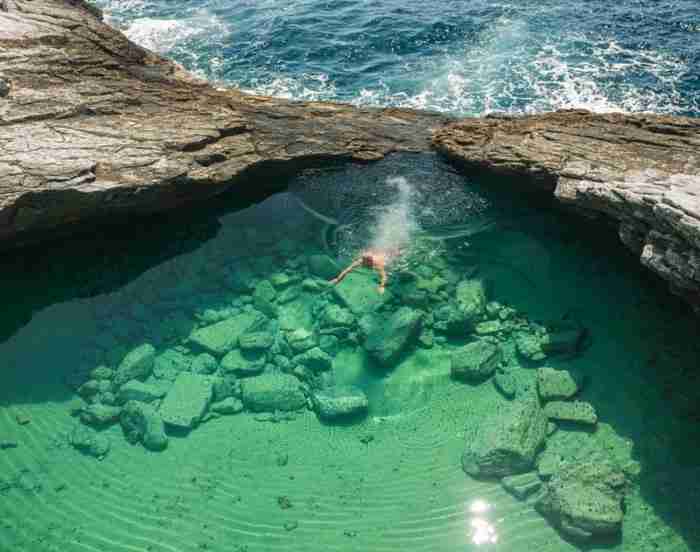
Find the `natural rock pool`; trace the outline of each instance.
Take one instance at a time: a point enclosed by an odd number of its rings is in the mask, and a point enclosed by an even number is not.
[[[517,185],[462,177],[436,157],[403,155],[365,166],[340,166],[304,172],[283,191],[245,209],[226,199],[187,214],[179,212],[8,255],[1,261],[4,277],[0,364],[0,550],[123,551],[412,550],[566,550],[691,551],[699,547],[700,469],[697,320],[620,246],[613,228],[551,209],[546,198],[512,193]],[[361,265],[336,286],[329,282],[365,248],[391,250],[385,294],[378,293],[378,272]]]

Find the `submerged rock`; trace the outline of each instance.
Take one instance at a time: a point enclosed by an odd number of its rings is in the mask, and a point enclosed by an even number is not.
[[[120,364],[114,378],[114,384],[118,386],[122,385],[128,381],[134,379],[144,380],[152,373],[156,352],[155,348],[151,345],[146,343],[130,351],[124,358]]]
[[[269,373],[245,379],[241,381],[242,400],[245,406],[252,411],[257,412],[291,411],[300,409],[306,405],[306,399],[301,383],[293,376],[282,373]]]
[[[464,316],[469,323],[475,323],[484,315],[487,305],[485,288],[482,281],[478,279],[472,279],[468,280],[464,280],[458,283],[455,293],[455,299],[459,310]]]
[[[462,458],[462,464],[465,472],[475,477],[501,477],[524,472],[530,470],[533,466],[536,453],[543,444],[546,436],[547,419],[540,407],[535,396],[513,402],[505,411],[492,415],[476,427],[468,428],[466,437],[467,445]]]
[[[213,397],[213,391],[214,377],[189,373],[182,373],[178,377],[160,405],[159,411],[164,423],[182,429],[191,429],[197,425],[204,415]]]
[[[214,356],[208,353],[201,353],[192,359],[190,369],[193,373],[200,374],[213,374],[218,370],[219,364]]]
[[[320,333],[334,335],[341,337],[345,337],[352,329],[356,322],[355,317],[350,310],[334,304],[330,304],[326,306],[321,315],[320,322]]]
[[[240,348],[245,351],[263,351],[269,349],[274,343],[275,337],[272,333],[264,331],[258,331],[254,332],[248,332],[240,336],[239,341]]]
[[[242,401],[233,397],[229,397],[217,402],[211,404],[210,410],[213,412],[224,415],[230,415],[238,413],[244,410],[244,406]]]
[[[520,500],[524,500],[529,496],[541,489],[542,483],[536,472],[529,472],[527,473],[501,478],[501,484],[506,491]]]
[[[354,416],[366,412],[368,405],[368,400],[364,392],[357,387],[349,386],[334,386],[315,392],[312,399],[315,409],[321,418],[327,420],[333,420],[341,418]]]
[[[167,447],[168,441],[163,420],[159,412],[155,410],[153,406],[136,401],[129,401],[124,406],[120,420],[123,432],[127,441],[133,444],[140,442],[149,450],[158,451],[164,450]]]
[[[328,255],[310,255],[308,258],[308,268],[310,273],[325,280],[329,280],[337,276],[340,270],[334,261]]]
[[[138,380],[131,380],[123,385],[120,389],[118,395],[118,400],[123,403],[132,400],[143,402],[152,402],[161,398],[166,394],[168,388],[164,385],[157,385],[149,383],[145,383]]]
[[[479,383],[489,378],[495,371],[502,359],[502,354],[500,348],[493,342],[483,339],[470,343],[461,349],[453,352],[450,358],[451,362],[451,374],[453,378],[473,383]]]
[[[303,328],[299,328],[287,334],[287,341],[292,350],[297,353],[300,353],[312,348],[317,344],[313,332]]]
[[[331,369],[333,360],[331,356],[325,352],[319,347],[315,347],[303,353],[294,357],[295,362],[306,367],[314,372],[319,372],[326,371]]]
[[[241,377],[252,376],[261,373],[264,369],[266,361],[266,355],[258,351],[243,351],[236,349],[225,355],[221,361],[220,366],[223,373],[228,374],[234,374]]]
[[[607,463],[584,462],[564,465],[545,485],[544,494],[536,501],[536,508],[565,534],[576,539],[587,539],[595,535],[608,535],[620,532],[624,515],[622,506],[626,488],[625,476]]]
[[[514,376],[509,372],[497,372],[493,379],[493,383],[495,387],[502,395],[508,399],[513,399],[517,392],[517,382]]]
[[[69,435],[68,439],[70,444],[78,450],[101,461],[107,455],[110,449],[110,442],[108,438],[91,428],[80,425],[76,425]]]
[[[582,401],[574,401],[570,402],[560,401],[554,401],[546,404],[544,408],[545,413],[548,418],[557,420],[581,423],[584,424],[595,425],[598,419],[595,409],[590,403]]]
[[[387,320],[377,317],[373,320],[369,334],[363,345],[368,354],[383,365],[391,365],[396,362],[404,351],[416,341],[421,328],[423,314],[419,311],[406,307],[401,307]]]
[[[547,367],[538,368],[537,375],[537,387],[540,398],[545,401],[567,399],[575,395],[579,389],[579,384],[572,374],[565,370],[557,370]]]
[[[189,341],[216,356],[221,356],[234,348],[238,343],[241,335],[247,332],[253,326],[261,323],[262,315],[255,311],[244,312],[222,321],[196,330],[189,336]]]
[[[83,423],[96,426],[105,426],[114,423],[118,420],[121,413],[121,408],[116,406],[112,406],[99,403],[94,403],[84,408],[80,414],[80,418]]]

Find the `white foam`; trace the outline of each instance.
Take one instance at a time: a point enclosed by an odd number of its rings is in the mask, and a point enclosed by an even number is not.
[[[262,95],[273,96],[288,99],[310,101],[331,100],[336,99],[337,93],[336,88],[326,73],[304,73],[300,78],[288,77],[280,77],[269,80],[265,80],[259,79],[254,81],[251,86],[241,88],[245,92]]]
[[[144,47],[161,54],[166,54],[172,50],[178,43],[191,37],[198,33],[198,29],[190,25],[185,21],[161,19],[142,18],[135,21],[126,29],[125,33],[128,38],[134,42]]]

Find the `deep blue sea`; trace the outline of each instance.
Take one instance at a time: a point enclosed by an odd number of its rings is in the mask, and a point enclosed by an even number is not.
[[[700,1],[691,0],[548,0],[514,2],[491,0],[398,1],[394,0],[194,0],[174,2],[170,0],[99,0],[111,23],[123,29],[133,41],[183,63],[190,70],[213,81],[258,93],[305,100],[338,100],[362,105],[403,106],[470,115],[494,112],[524,113],[563,108],[586,108],[597,111],[645,111],[699,116],[700,112]]]

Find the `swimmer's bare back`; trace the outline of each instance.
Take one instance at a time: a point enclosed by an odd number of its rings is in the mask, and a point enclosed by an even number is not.
[[[387,279],[386,267],[387,263],[395,257],[399,255],[400,251],[398,250],[386,252],[366,250],[335,278],[329,281],[333,284],[338,284],[351,272],[356,268],[361,266],[374,269],[379,273],[380,281],[378,288],[378,293],[383,294],[385,290]]]

